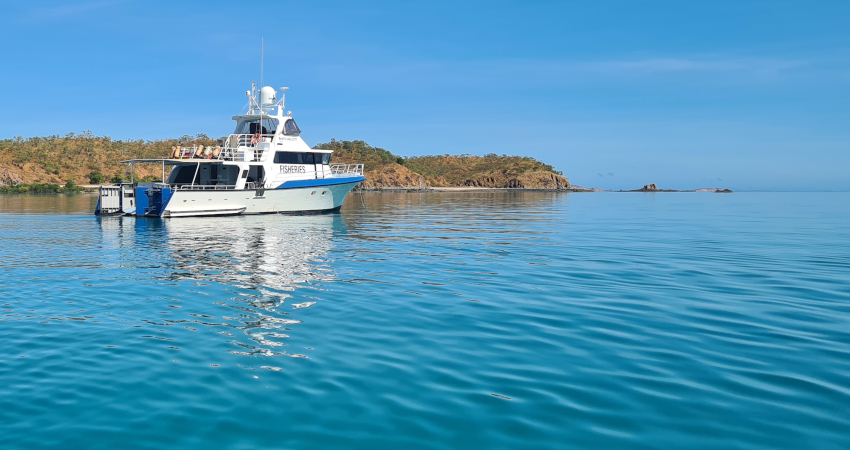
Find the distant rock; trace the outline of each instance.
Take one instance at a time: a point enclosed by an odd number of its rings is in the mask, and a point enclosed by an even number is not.
[[[733,191],[729,189],[717,188],[703,188],[692,190],[661,189],[658,188],[656,184],[653,183],[645,185],[640,189],[625,191],[618,191],[621,192],[674,192],[678,193],[693,192],[703,192],[726,193],[732,193]]]
[[[627,192],[688,192],[686,191],[682,191],[670,189],[659,189],[655,183],[645,184],[641,189],[626,191]],[[692,192],[694,191],[689,191]]]

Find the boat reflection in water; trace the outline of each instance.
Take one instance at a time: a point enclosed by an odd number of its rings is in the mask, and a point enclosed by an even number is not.
[[[229,351],[236,354],[273,356],[282,355],[300,357],[304,355],[279,351],[283,344],[280,340],[289,337],[290,326],[301,322],[291,310],[279,311],[285,302],[293,310],[309,307],[317,301],[301,297],[296,303],[291,303],[292,291],[301,286],[332,281],[335,276],[328,259],[334,233],[344,231],[343,219],[339,214],[319,214],[321,215],[200,218],[189,220],[170,220],[164,222],[165,240],[168,244],[173,264],[172,281],[193,280],[221,283],[234,287],[239,301],[215,302],[219,305],[234,308],[234,317],[224,317],[230,327],[243,332],[252,342],[232,341],[241,349]]]
[[[192,279],[230,284],[236,287],[266,291],[291,291],[299,284],[317,280],[330,281],[334,277],[326,262],[334,230],[344,231],[342,217],[338,214],[320,214],[318,215],[198,218],[186,221],[165,221],[163,225],[166,242],[174,263],[173,280]]]
[[[183,286],[175,290],[178,299],[168,296],[167,300],[174,303],[166,312],[152,311],[133,318],[154,326],[179,326],[191,330],[200,329],[199,325],[209,326],[238,347],[229,353],[248,355],[304,357],[304,355],[284,352],[282,348],[292,325],[300,323],[299,310],[313,306],[318,299],[315,292],[325,283],[335,279],[330,253],[334,235],[344,234],[346,230],[341,214],[296,215],[275,215],[193,218],[186,220],[129,220],[117,217],[100,219],[105,246],[119,249],[124,267],[157,267],[153,276],[155,284],[169,286]],[[127,261],[127,255],[137,255],[138,261]],[[296,294],[292,291],[305,287],[312,289]],[[138,252],[138,246],[148,246],[145,252]],[[218,290],[211,300],[208,292]],[[149,272],[148,277],[137,281],[150,282]],[[157,314],[169,314],[166,319]],[[186,289],[194,284],[199,287]]]

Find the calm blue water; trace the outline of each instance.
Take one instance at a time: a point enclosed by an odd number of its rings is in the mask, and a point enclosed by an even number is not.
[[[633,194],[629,193],[375,194],[349,198],[340,215],[151,220],[93,217],[93,196],[0,196],[0,448],[62,448],[301,449],[332,448],[399,449],[731,448],[746,449],[850,449],[850,193]]]

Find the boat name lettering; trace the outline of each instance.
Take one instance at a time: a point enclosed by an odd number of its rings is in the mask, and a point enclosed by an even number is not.
[[[283,173],[306,173],[306,169],[304,166],[282,165],[280,167],[280,172]]]

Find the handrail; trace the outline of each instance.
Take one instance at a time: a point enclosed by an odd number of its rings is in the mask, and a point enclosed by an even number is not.
[[[236,189],[236,185],[193,185],[188,183],[186,184],[177,184],[157,183],[152,187],[160,189],[168,188],[176,190],[231,190]]]
[[[228,161],[244,161],[247,152],[249,162],[263,162],[266,152],[264,148],[259,148],[259,143],[271,143],[275,134],[264,134],[259,136],[259,142],[253,142],[256,135],[248,134],[231,134],[225,140],[220,153],[217,159]]]
[[[175,189],[182,190],[229,190],[236,189],[236,185],[198,185],[185,184],[181,185],[172,185]]]
[[[336,177],[349,176],[364,176],[364,164],[340,164],[331,164],[330,168],[332,176]]]
[[[245,156],[247,151],[249,162],[259,162],[264,159],[266,152],[264,148],[260,148],[259,144],[266,144],[271,143],[275,135],[273,134],[263,134],[259,136],[258,142],[254,143],[253,141],[256,135],[250,134],[231,134],[222,142],[217,146],[204,147],[204,150],[200,156],[196,156],[198,152],[199,146],[195,145],[188,147],[179,147],[177,159],[199,160],[240,161],[246,161]],[[217,150],[218,154],[214,155]]]

